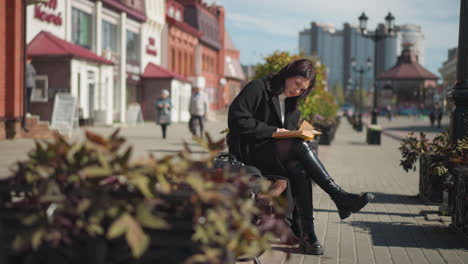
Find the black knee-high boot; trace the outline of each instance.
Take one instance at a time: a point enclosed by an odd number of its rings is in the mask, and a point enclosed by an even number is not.
[[[310,148],[306,142],[302,141],[293,141],[290,151],[290,156],[300,161],[311,178],[329,195],[336,205],[341,219],[349,217],[351,213],[356,213],[361,209],[375,197],[371,193],[355,194],[349,193],[345,191],[338,185],[334,181],[328,173],[325,168],[316,155]]]
[[[297,229],[295,232],[299,239],[299,247],[303,254],[319,255],[323,255],[323,249],[316,236],[314,228],[313,217],[313,212],[312,193],[311,182],[307,172],[299,162],[296,161],[287,163],[287,168],[297,211],[298,219],[293,219],[293,221],[299,220],[299,234],[297,234]]]

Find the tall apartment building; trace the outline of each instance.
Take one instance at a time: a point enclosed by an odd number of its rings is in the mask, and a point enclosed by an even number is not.
[[[407,44],[411,44],[412,53],[415,54],[417,60],[419,64],[424,65],[424,35],[422,29],[420,25],[408,24],[396,26],[396,32],[398,32],[398,37],[397,54],[400,54],[401,52]]]
[[[424,61],[424,56],[423,43],[424,37],[421,31],[421,27],[416,25],[401,25],[396,27],[394,36],[388,37],[377,42],[377,53],[374,57],[374,42],[370,39],[363,37],[359,28],[348,23],[344,23],[343,29],[337,29],[332,25],[323,25],[312,21],[311,27],[304,30],[299,33],[299,50],[306,56],[316,55],[327,66],[328,72],[328,80],[330,88],[338,83],[346,90],[355,88],[359,79],[359,74],[353,71],[351,63],[352,58],[356,59],[358,65],[365,65],[368,58],[372,60],[377,72],[375,73],[373,68],[364,75],[363,86],[366,90],[370,90],[374,82],[374,74],[379,74],[391,68],[396,62],[398,56],[407,42],[411,44],[420,64]],[[374,32],[369,32],[369,34],[384,34],[385,26],[381,23]]]

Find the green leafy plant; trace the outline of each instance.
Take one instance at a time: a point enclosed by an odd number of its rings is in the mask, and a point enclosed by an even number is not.
[[[206,158],[196,160],[187,143],[182,152],[159,159],[151,156],[147,159],[131,163],[132,146],[125,146],[126,140],[118,135],[118,130],[107,138],[86,131],[86,141],[70,143],[57,134],[52,142],[37,142],[27,160],[19,162],[8,182],[11,192],[11,199],[2,203],[2,209],[16,212],[13,216],[15,238],[11,243],[15,250],[36,250],[42,247],[58,248],[62,246],[79,244],[94,238],[108,241],[125,239],[134,258],[142,257],[153,242],[161,237],[151,235],[153,231],[170,233],[174,228],[172,218],[181,218],[192,226],[191,239],[197,246],[197,253],[187,259],[188,263],[215,263],[226,250],[235,255],[250,254],[268,248],[273,234],[286,234],[282,221],[271,219],[267,209],[258,207],[251,198],[252,189],[258,187],[258,181],[241,171],[236,173],[212,168],[213,156],[224,148],[224,140],[214,141],[207,135],[206,140],[198,139],[200,145],[207,150]],[[272,200],[275,210],[281,211],[280,201]],[[255,216],[264,221],[257,226],[251,221]],[[261,190],[267,192],[269,184],[261,184]]]
[[[461,139],[455,144],[451,144],[449,141],[449,136],[447,132],[441,134],[437,136],[431,141],[428,140],[425,134],[421,132],[419,138],[413,135],[415,133],[410,133],[402,142],[399,149],[401,151],[402,157],[400,164],[406,172],[411,169],[415,170],[416,166],[415,165],[417,161],[423,153],[433,154],[434,156],[433,162],[431,166],[436,175],[442,176],[446,174],[450,168],[459,165],[468,165],[468,138]]]
[[[326,78],[327,80],[326,71],[326,66],[320,63],[316,57],[304,57],[309,59],[315,63],[316,76],[315,85],[313,90],[306,100],[300,103],[299,108],[301,111],[303,119],[320,126],[329,126],[335,124],[335,119],[338,109],[335,97],[330,93],[325,90]],[[298,59],[304,58],[303,54],[291,54],[288,52],[276,51],[271,55],[265,57],[265,62],[256,65],[256,73],[255,78],[258,79],[263,78],[280,70],[289,63]]]

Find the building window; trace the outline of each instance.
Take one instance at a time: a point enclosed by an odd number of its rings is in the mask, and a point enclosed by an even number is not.
[[[175,49],[173,48],[171,48],[171,55],[170,53],[171,61],[171,65],[170,67],[171,71],[175,72],[175,63],[176,65],[175,56]]]
[[[118,51],[118,45],[119,41],[118,40],[117,25],[108,22],[104,20],[103,19],[102,26],[102,48],[104,51],[108,50],[112,52],[113,53],[117,53]]]
[[[127,36],[126,42],[127,62],[127,63],[134,64],[138,63],[140,60],[139,52],[140,50],[140,44],[139,46],[140,40],[140,36],[136,33],[129,31],[127,31],[126,38]]]
[[[169,17],[174,18],[174,7],[170,6],[169,9],[168,13]]]
[[[182,21],[181,14],[181,13],[178,9],[175,14],[175,20],[180,21]]]
[[[72,10],[72,42],[88,49],[92,50],[92,19],[91,15],[84,12],[78,9],[74,8]]]
[[[35,79],[36,86],[32,93],[31,97],[31,101],[36,102],[47,102],[48,100],[48,76],[46,75],[37,75]]]

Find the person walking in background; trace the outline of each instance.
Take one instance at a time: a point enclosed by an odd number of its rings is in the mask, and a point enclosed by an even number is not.
[[[437,120],[437,128],[441,128],[441,122],[442,116],[443,112],[442,114],[442,109],[438,103],[435,104],[434,115]]]
[[[36,87],[36,71],[34,67],[31,63],[32,62],[32,58],[31,56],[27,56],[26,65],[25,76],[26,78],[24,88],[24,102],[23,106],[24,114],[22,120],[22,127],[25,132],[29,132],[28,128],[26,127],[27,121],[27,117],[31,116],[30,115],[31,109],[31,98],[32,94]]]
[[[391,121],[392,119],[392,109],[390,105],[387,105],[386,109],[387,115],[388,120]]]
[[[171,122],[171,110],[172,106],[171,101],[169,97],[170,94],[168,90],[164,89],[165,90],[162,90],[160,98],[157,100],[155,105],[156,109],[156,123],[161,126],[163,139],[167,138],[166,137],[166,133],[167,129]]]
[[[434,110],[433,108],[429,114],[429,118],[431,126],[432,127],[434,127],[435,119],[436,115],[435,117],[435,108]]]
[[[206,98],[199,87],[194,87],[190,100],[189,107],[190,116],[189,125],[189,129],[193,136],[203,136],[204,124],[206,120],[208,109],[208,103]],[[198,135],[197,126],[200,133]]]

